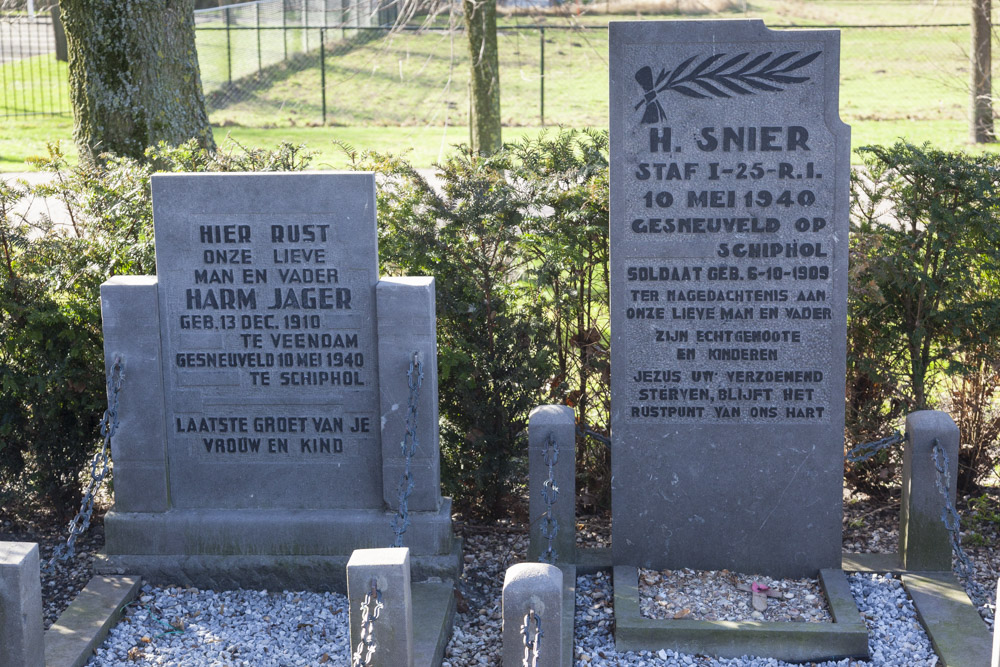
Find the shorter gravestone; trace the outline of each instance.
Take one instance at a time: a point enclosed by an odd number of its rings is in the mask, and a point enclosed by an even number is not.
[[[21,542],[0,542],[0,665],[15,667],[41,667],[45,664],[44,657],[43,624],[38,544]]]
[[[119,397],[119,428],[111,446],[115,465],[115,504],[105,517],[106,545],[98,572],[140,574],[148,580],[211,587],[345,589],[344,567],[354,549],[390,546],[399,540],[410,549],[416,577],[456,578],[459,561],[451,531],[450,501],[440,496],[437,426],[436,332],[433,278],[379,279],[374,175],[367,173],[159,174],[152,177],[157,276],[115,277],[101,287],[106,363],[122,359],[125,377]]]

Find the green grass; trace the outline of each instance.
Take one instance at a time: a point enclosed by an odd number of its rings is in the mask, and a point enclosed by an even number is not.
[[[262,31],[258,60],[256,32],[205,30],[197,32],[202,75],[217,139],[229,132],[242,144],[273,145],[285,138],[320,152],[316,164],[338,166],[341,152],[330,143],[335,137],[360,148],[397,151],[410,148],[414,163],[424,167],[441,158],[442,147],[467,140],[468,56],[462,33],[405,33],[365,40],[329,30],[326,36],[326,127],[323,123],[317,30]],[[968,149],[968,27],[950,28],[844,29],[841,34],[840,116],[852,127],[852,146],[891,142],[899,138],[953,150]],[[564,17],[506,17],[499,22],[506,25],[543,23],[549,27],[545,34],[545,123],[570,127],[608,127],[608,31],[554,29],[576,25],[598,27],[635,16],[584,15]],[[749,3],[745,16],[764,19],[768,25],[866,25],[878,23],[952,23],[969,21],[968,5],[961,2],[886,0],[874,4],[857,0],[760,0]],[[536,30],[501,29],[498,38],[501,57],[501,113],[507,138],[535,132],[541,121],[540,33]],[[29,118],[7,119],[0,129],[0,170],[24,169],[24,156],[43,153],[47,139],[71,140],[69,119]],[[742,10],[716,15],[722,18],[743,18]],[[37,64],[27,64],[52,73],[50,79],[65,75]],[[0,74],[15,75],[12,65],[0,67]],[[1000,57],[996,58],[996,79],[1000,81]],[[228,38],[232,56],[225,56]]]

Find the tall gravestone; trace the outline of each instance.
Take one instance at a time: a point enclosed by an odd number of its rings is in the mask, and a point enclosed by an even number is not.
[[[401,500],[396,487],[406,466],[401,448],[410,400],[417,399],[419,445],[410,464],[414,486],[405,499],[410,523],[402,542],[412,550],[416,577],[455,571],[449,504],[439,493],[434,297],[432,278],[379,279],[374,175],[359,173],[157,175],[152,178],[157,276],[114,278],[102,287],[106,361],[123,360],[125,377],[119,399],[120,426],[113,442],[115,505],[106,517],[106,554],[99,569],[143,574],[148,579],[213,586],[343,588],[345,565],[353,549],[391,546],[395,538],[391,522]],[[425,374],[420,393],[411,395],[406,376],[414,359]]]
[[[840,567],[848,235],[849,128],[838,117],[839,34],[835,31],[770,31],[759,21],[624,22],[611,24],[611,248],[613,491],[613,557],[617,564],[665,568],[727,569],[778,576],[814,576],[819,568]]]

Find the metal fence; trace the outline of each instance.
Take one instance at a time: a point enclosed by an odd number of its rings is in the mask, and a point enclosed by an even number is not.
[[[212,122],[220,126],[283,127],[302,125],[361,126],[444,126],[468,123],[468,48],[458,18],[445,25],[390,31],[393,4],[380,4],[380,0],[262,0],[196,11],[196,34],[202,81]],[[942,24],[929,26],[841,26],[841,116],[848,122],[877,120],[949,122],[957,127],[968,122],[968,24]],[[498,28],[502,120],[506,126],[565,125],[607,127],[608,117],[608,33],[606,25],[579,25],[572,19],[549,18],[543,26],[509,18]],[[69,112],[66,65],[53,57],[52,21],[39,15],[31,22],[23,16],[0,17],[0,117]]]
[[[28,116],[44,114],[61,114],[70,112],[68,89],[68,72],[66,62],[56,60],[55,29],[51,13],[47,10],[35,11],[35,16],[25,13],[0,18],[0,117]]]

